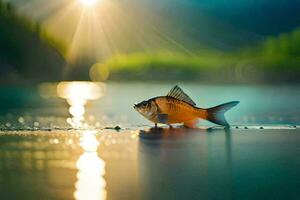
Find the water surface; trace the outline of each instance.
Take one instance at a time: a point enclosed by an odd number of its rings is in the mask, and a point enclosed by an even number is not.
[[[184,89],[200,107],[208,107],[233,100],[240,100],[241,104],[226,115],[232,125],[229,130],[218,127],[207,128],[213,125],[204,121],[200,123],[201,129],[192,130],[178,127],[173,129],[163,128],[151,130],[151,124],[136,113],[132,107],[133,103],[158,95],[166,94],[173,84],[117,83],[100,84],[99,87],[74,84],[63,83],[59,87],[55,84],[48,84],[37,87],[2,87],[0,99],[0,195],[1,199],[299,199],[300,171],[300,134],[299,129],[300,95],[297,91],[298,86],[215,86],[196,84],[182,84]]]

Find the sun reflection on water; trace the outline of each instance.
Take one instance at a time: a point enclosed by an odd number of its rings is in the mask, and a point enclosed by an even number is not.
[[[98,155],[97,151],[101,143],[97,140],[96,135],[97,131],[93,130],[85,130],[79,131],[80,137],[80,146],[83,150],[83,152],[80,156],[76,163],[76,166],[78,170],[77,175],[77,180],[75,184],[76,189],[74,193],[74,197],[78,200],[88,199],[91,200],[95,199],[100,200],[106,199],[106,182],[104,178],[105,172],[105,161]],[[83,125],[87,125],[90,129],[90,126],[85,122],[85,118],[86,106],[89,100],[94,100],[98,99],[103,95],[105,90],[105,86],[103,83],[85,82],[60,82],[57,87],[57,95],[62,98],[66,99],[69,105],[69,111],[72,117],[67,119],[67,122],[74,128],[87,128]]]
[[[106,188],[105,190],[106,183],[104,178],[105,172],[105,162],[98,156],[97,150],[100,144],[96,138],[96,131],[83,131],[80,141],[80,146],[83,148],[84,152],[77,161],[76,165],[78,170],[77,177],[77,181],[75,184],[76,190],[74,194],[75,198],[78,200],[88,199],[91,200],[95,199],[100,200],[106,199]]]
[[[72,117],[71,119],[67,119],[67,121],[72,127],[77,128],[82,128],[84,125],[84,117],[86,110],[85,108],[88,101],[98,99],[104,95],[105,89],[105,85],[104,83],[94,82],[83,82],[76,81],[72,82],[60,82],[57,86],[57,95],[62,98],[67,100],[68,104],[70,105],[69,109],[69,113],[70,113]]]

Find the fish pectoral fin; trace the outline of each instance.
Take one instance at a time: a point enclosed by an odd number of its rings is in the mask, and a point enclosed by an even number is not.
[[[184,126],[190,128],[197,128],[197,123],[200,121],[197,119],[193,119],[195,120],[192,120],[184,122]]]
[[[158,114],[157,119],[158,119],[158,123],[161,123],[166,124],[168,121],[168,114]]]

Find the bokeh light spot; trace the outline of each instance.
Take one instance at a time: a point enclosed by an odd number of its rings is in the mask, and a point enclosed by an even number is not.
[[[92,81],[104,81],[108,79],[110,74],[109,67],[108,69],[107,65],[99,63],[97,63],[93,65],[90,69],[90,70],[89,74]]]

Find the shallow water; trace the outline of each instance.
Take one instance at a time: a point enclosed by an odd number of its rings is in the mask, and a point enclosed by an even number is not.
[[[232,125],[229,130],[218,127],[207,128],[212,124],[201,122],[202,129],[191,130],[178,127],[171,129],[165,127],[160,129],[150,129],[150,124],[132,109],[133,103],[158,95],[164,95],[173,84],[109,83],[103,91],[103,97],[93,98],[96,96],[83,93],[89,88],[83,87],[80,96],[64,95],[65,99],[56,97],[56,85],[48,86],[46,92],[41,91],[41,87],[13,88],[0,88],[0,107],[0,199],[299,199],[300,171],[300,133],[299,128],[300,104],[300,95],[297,91],[298,86],[211,86],[195,84],[183,84],[183,88],[201,107],[207,107],[233,100],[240,100],[241,104],[226,115]],[[86,94],[86,102],[73,100],[82,98]],[[118,124],[122,130],[115,129]],[[76,86],[76,92],[81,89]]]

